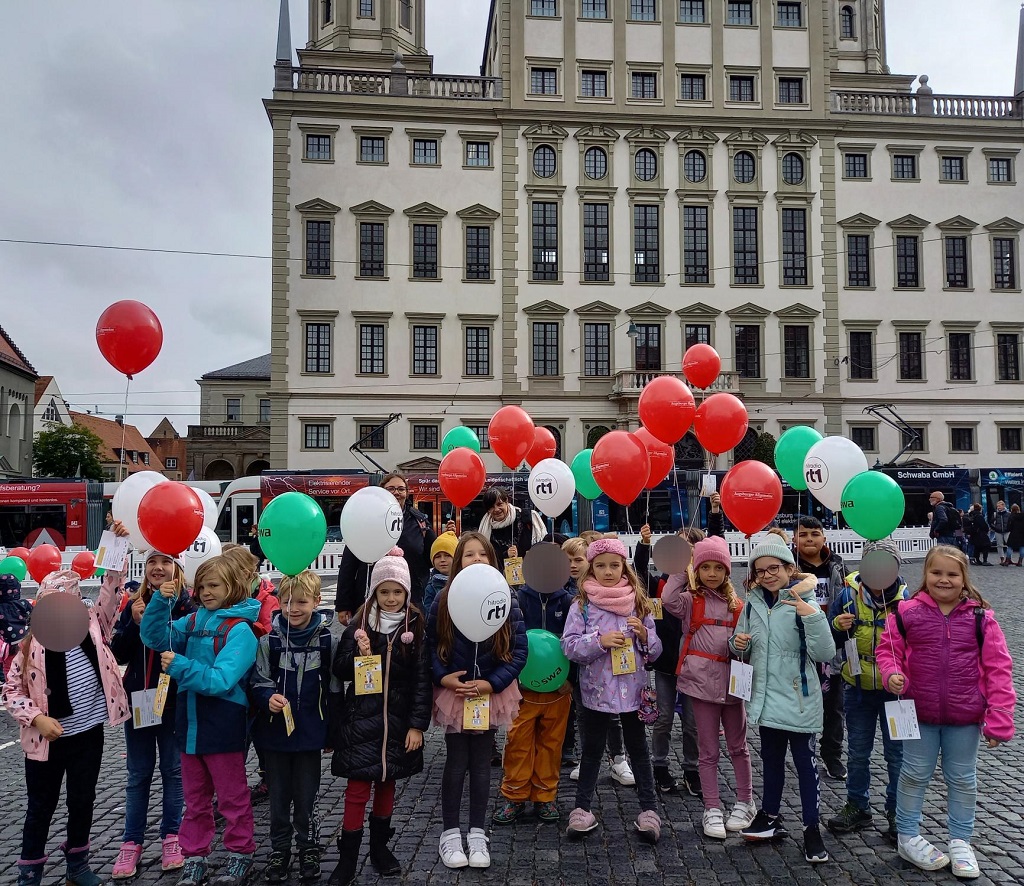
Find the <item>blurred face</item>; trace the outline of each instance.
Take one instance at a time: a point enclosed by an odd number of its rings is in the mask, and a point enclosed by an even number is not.
[[[753,576],[758,585],[775,594],[789,583],[791,577],[796,571],[794,567],[774,557],[760,557],[755,561]]]
[[[408,489],[405,480],[398,478],[392,478],[385,484],[384,489],[391,493],[396,500],[400,508],[404,508],[408,493]]]
[[[710,589],[717,589],[722,586],[727,576],[726,570],[723,564],[713,561],[704,561],[698,569],[698,577],[701,584]]]
[[[798,527],[796,534],[796,541],[799,552],[804,558],[814,558],[820,553],[825,543],[825,537],[822,530],[803,527]]]
[[[591,568],[597,582],[604,587],[613,587],[619,583],[623,574],[624,562],[621,556],[613,553],[602,553],[592,561]]]
[[[375,593],[378,605],[381,611],[390,613],[399,612],[405,607],[406,591],[401,585],[393,581],[385,581],[378,586]]]
[[[929,503],[933,506],[943,499],[938,493],[932,493],[929,497]]]
[[[301,630],[309,624],[313,613],[316,609],[320,602],[320,597],[301,598],[293,596],[289,596],[281,601],[281,610],[290,627]]]
[[[451,555],[443,551],[437,553],[433,559],[434,568],[440,573],[445,575],[449,574],[453,560]]]
[[[146,580],[151,587],[159,587],[164,583],[171,580],[175,577],[176,567],[174,562],[169,557],[162,555],[158,555],[150,558],[146,564]]]
[[[230,589],[218,576],[210,574],[196,588],[196,594],[204,608],[211,611],[221,608],[228,596]]]
[[[931,558],[926,571],[925,582],[927,592],[939,605],[954,605],[962,595],[964,587],[964,577],[961,565],[957,560],[948,556],[940,555]]]
[[[488,512],[490,517],[493,522],[499,522],[505,520],[509,513],[509,503],[506,501],[498,500]]]
[[[586,556],[582,553],[578,553],[569,557],[570,565],[570,575],[573,580],[577,580],[587,564]]]
[[[996,509],[1001,512],[1005,510],[1005,503],[1002,501],[998,501],[996,505]]]
[[[483,544],[478,539],[471,539],[464,545],[461,561],[462,568],[478,563],[490,564],[490,560]]]

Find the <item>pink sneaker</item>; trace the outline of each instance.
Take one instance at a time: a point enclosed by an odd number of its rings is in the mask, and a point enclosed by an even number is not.
[[[162,853],[161,870],[166,871],[180,869],[184,864],[185,859],[180,847],[177,834],[172,834],[165,837],[162,842]]]
[[[138,864],[141,858],[143,846],[132,842],[124,842],[121,847],[116,861],[113,868],[112,875],[113,879],[127,879],[135,876]]]

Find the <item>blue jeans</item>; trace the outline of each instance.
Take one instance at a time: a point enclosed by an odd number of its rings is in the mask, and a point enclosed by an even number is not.
[[[159,749],[163,804],[160,838],[178,833],[182,815],[183,795],[179,746],[175,738],[173,715],[165,715],[163,722],[157,726],[135,729],[129,719],[125,726],[127,780],[125,828],[123,841],[143,845],[149,810],[150,789],[156,765],[156,756]]]
[[[886,722],[884,707],[886,702],[895,700],[895,696],[883,690],[863,690],[856,686],[845,684],[845,709],[848,740],[848,766],[847,789],[848,801],[859,809],[870,813],[869,789],[870,785],[870,760],[874,744],[876,730],[880,725],[883,745],[883,753],[888,773],[885,808],[887,812],[895,812],[897,805],[897,788],[903,756],[903,743],[890,738]]]
[[[976,783],[976,769],[981,733],[978,725],[954,726],[942,726],[920,723],[921,739],[904,742],[902,767],[900,772],[897,797],[897,827],[899,835],[911,837],[919,834],[922,808],[926,790],[933,774],[941,751],[943,776],[948,792],[948,830],[950,839],[970,840],[973,833],[977,792]]]

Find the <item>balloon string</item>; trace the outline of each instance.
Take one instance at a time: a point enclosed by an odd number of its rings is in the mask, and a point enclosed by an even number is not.
[[[119,482],[125,479],[124,474],[124,470],[126,462],[125,444],[126,436],[126,420],[128,412],[128,408],[129,392],[132,376],[128,374],[126,384],[124,408],[121,425],[122,431],[118,477]]]
[[[673,483],[677,500],[677,506],[680,517],[681,525],[685,525],[683,513],[680,487],[679,484],[677,466],[674,459],[672,468],[673,478]]]
[[[651,491],[649,488],[646,493],[645,510],[645,516],[644,523],[649,525],[650,503]]]
[[[480,673],[478,665],[478,656],[479,642],[474,643],[473,675],[474,680],[480,678]]]

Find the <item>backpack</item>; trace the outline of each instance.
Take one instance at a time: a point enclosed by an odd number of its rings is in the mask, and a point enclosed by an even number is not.
[[[332,638],[329,630],[325,629],[320,632],[318,639],[318,649],[320,653],[320,673],[322,692],[322,697],[325,702],[331,697],[331,691],[330,686],[332,674]],[[272,674],[277,672],[280,666],[280,659],[285,647],[282,637],[275,630],[268,635],[270,668]],[[291,648],[292,655],[308,655],[311,650],[308,645],[299,649]]]
[[[215,631],[203,630],[196,631],[196,620],[197,612],[189,614],[186,624],[186,632],[188,636],[205,637],[213,636],[214,657],[223,649],[230,631],[234,626],[240,623],[249,624],[248,620],[240,617],[229,617],[222,620]]]
[[[979,653],[983,649],[984,633],[984,626],[985,610],[979,606],[974,609],[975,621],[975,630]],[[905,641],[907,637],[905,625],[901,614],[898,607],[894,614],[896,626],[901,636]]]
[[[731,620],[709,619],[705,617],[705,600],[702,594],[693,594],[693,601],[688,632],[685,637],[676,670],[677,674],[681,673],[684,660],[690,654],[724,663],[730,660],[729,656],[724,656],[697,650],[690,651],[689,647],[692,639],[700,628],[706,625],[715,626],[725,626],[735,630],[740,616],[740,609],[733,611]]]
[[[945,508],[947,512],[947,518],[949,522],[951,530],[956,531],[961,531],[964,529],[963,520],[958,510],[950,504],[946,502],[942,502],[938,505]]]

